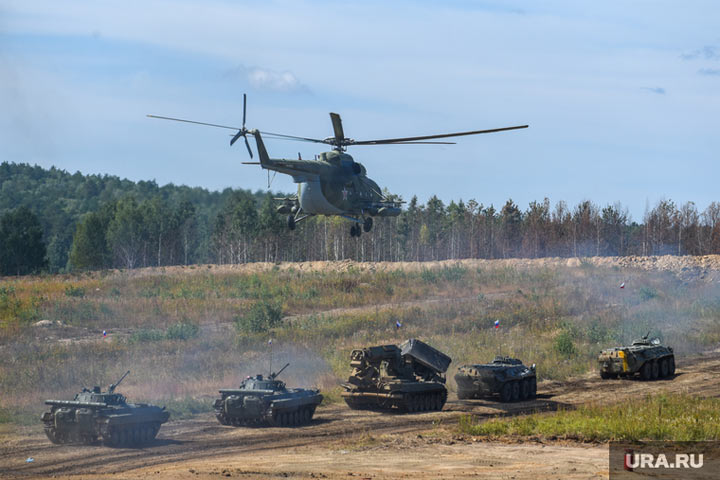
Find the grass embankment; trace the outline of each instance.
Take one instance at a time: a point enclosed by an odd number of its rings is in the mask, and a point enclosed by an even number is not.
[[[339,400],[337,385],[349,374],[348,357],[352,349],[371,345],[397,343],[411,337],[420,338],[450,355],[453,360],[448,376],[451,390],[454,370],[459,364],[490,361],[496,354],[512,355],[537,366],[541,379],[562,379],[595,368],[597,351],[652,331],[661,336],[680,353],[700,350],[720,341],[720,293],[716,285],[684,284],[671,275],[593,267],[585,264],[575,268],[525,269],[445,265],[410,271],[350,271],[306,272],[276,269],[259,272],[205,268],[188,268],[167,273],[162,269],[133,272],[106,272],[75,276],[26,277],[0,280],[0,422],[38,417],[46,398],[70,399],[82,386],[109,385],[128,369],[133,371],[120,388],[131,400],[171,405],[177,417],[209,408],[218,388],[237,385],[243,376],[267,372],[270,362],[269,338],[273,338],[273,369],[292,361],[282,378],[292,386],[319,386],[331,400]],[[35,327],[38,319],[56,322],[53,327]],[[500,320],[500,329],[493,329],[494,320]]]
[[[640,400],[632,400],[609,405],[584,405],[572,410],[562,410],[551,413],[541,413],[505,419],[493,419],[478,424],[470,415],[461,417],[458,429],[470,435],[497,437],[554,437],[585,442],[670,440],[675,441],[708,441],[720,439],[720,398],[702,398],[685,394],[661,394],[646,397]]]

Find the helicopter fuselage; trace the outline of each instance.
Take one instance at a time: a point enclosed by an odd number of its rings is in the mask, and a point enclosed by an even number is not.
[[[299,184],[297,196],[284,199],[278,209],[279,213],[302,213],[308,215],[335,215],[359,217],[374,216],[395,216],[400,214],[401,206],[399,202],[390,201],[385,198],[376,182],[367,177],[365,167],[343,152],[333,151],[320,153],[315,160],[273,159],[268,156],[259,133],[253,132],[258,145],[258,151],[262,168],[289,175]]]

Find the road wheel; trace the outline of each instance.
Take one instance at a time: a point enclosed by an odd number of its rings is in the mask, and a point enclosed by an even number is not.
[[[512,381],[512,401],[514,402],[519,400],[520,396],[520,382],[516,381]]]
[[[668,368],[669,372],[669,376],[673,376],[675,373],[675,363],[674,356],[671,356],[669,359]]]
[[[370,217],[366,217],[363,224],[363,229],[366,233],[371,231],[373,224],[373,219]]]
[[[525,400],[530,396],[530,384],[529,379],[525,379],[527,380],[522,380],[520,386],[520,399],[524,401]]]
[[[669,360],[667,359],[662,359],[660,363],[660,377],[664,378],[668,376],[669,374],[669,364],[668,366]]]
[[[287,220],[287,226],[290,231],[294,230],[296,226],[295,221],[295,219],[293,215],[288,215]]]
[[[655,380],[659,378],[659,374],[660,370],[659,365],[657,361],[653,361],[651,367],[652,380]]]
[[[500,395],[501,402],[502,402],[506,403],[511,401],[512,399],[512,393],[513,391],[512,382],[506,382],[502,387]]]
[[[537,395],[537,382],[536,377],[534,377],[530,379],[530,394],[529,398],[535,398]]]
[[[61,442],[54,427],[45,427],[45,432],[48,438],[52,443],[56,444],[60,444]]]
[[[601,379],[608,379],[610,378],[610,374],[606,372],[602,371],[600,373]]]
[[[640,372],[641,379],[647,381],[652,379],[652,369],[651,362],[647,362],[641,367]]]

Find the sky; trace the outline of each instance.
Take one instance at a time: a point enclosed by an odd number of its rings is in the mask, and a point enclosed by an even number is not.
[[[146,118],[147,113],[240,127],[242,120],[242,94],[248,93],[248,128],[323,139],[333,133],[328,112],[341,114],[346,136],[359,140],[412,136],[530,124],[529,129],[459,138],[456,145],[350,146],[349,152],[380,186],[408,200],[415,194],[422,203],[435,194],[445,202],[471,199],[500,207],[510,198],[524,210],[532,200],[566,201],[571,206],[588,199],[602,206],[620,201],[637,221],[661,199],[695,203],[700,210],[720,198],[720,5],[713,1],[443,1],[320,1],[124,0],[120,1],[0,0],[0,161],[21,162],[69,170],[217,189],[227,188],[267,189],[267,174],[258,167],[239,163],[250,160],[241,141],[230,148],[229,131]],[[273,158],[310,158],[324,150],[322,145],[268,139],[267,148]],[[296,188],[289,177],[276,175],[271,190],[293,192]]]

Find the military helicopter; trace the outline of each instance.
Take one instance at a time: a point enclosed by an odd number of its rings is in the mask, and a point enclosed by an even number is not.
[[[357,141],[344,135],[341,117],[336,113],[330,113],[334,136],[318,139],[281,134],[246,128],[247,95],[243,94],[243,117],[242,128],[157,115],[147,115],[148,117],[228,129],[237,131],[230,141],[231,147],[242,136],[251,159],[253,153],[247,138],[247,133],[254,137],[260,162],[241,162],[250,165],[259,165],[268,171],[268,189],[270,184],[269,171],[290,175],[298,185],[297,195],[274,199],[280,202],[276,212],[287,215],[287,228],[293,231],[297,224],[313,215],[340,216],[353,222],[350,231],[350,237],[360,237],[362,231],[371,232],[374,217],[392,217],[400,214],[402,202],[383,194],[377,183],[368,177],[365,167],[345,152],[348,146],[407,144],[452,144],[456,142],[436,141],[436,139],[499,132],[527,128],[528,125],[515,126],[492,129],[411,137]],[[298,159],[277,159],[269,157],[262,136],[266,138],[318,143],[332,146],[332,151],[320,153],[314,160],[303,160],[298,153]]]

